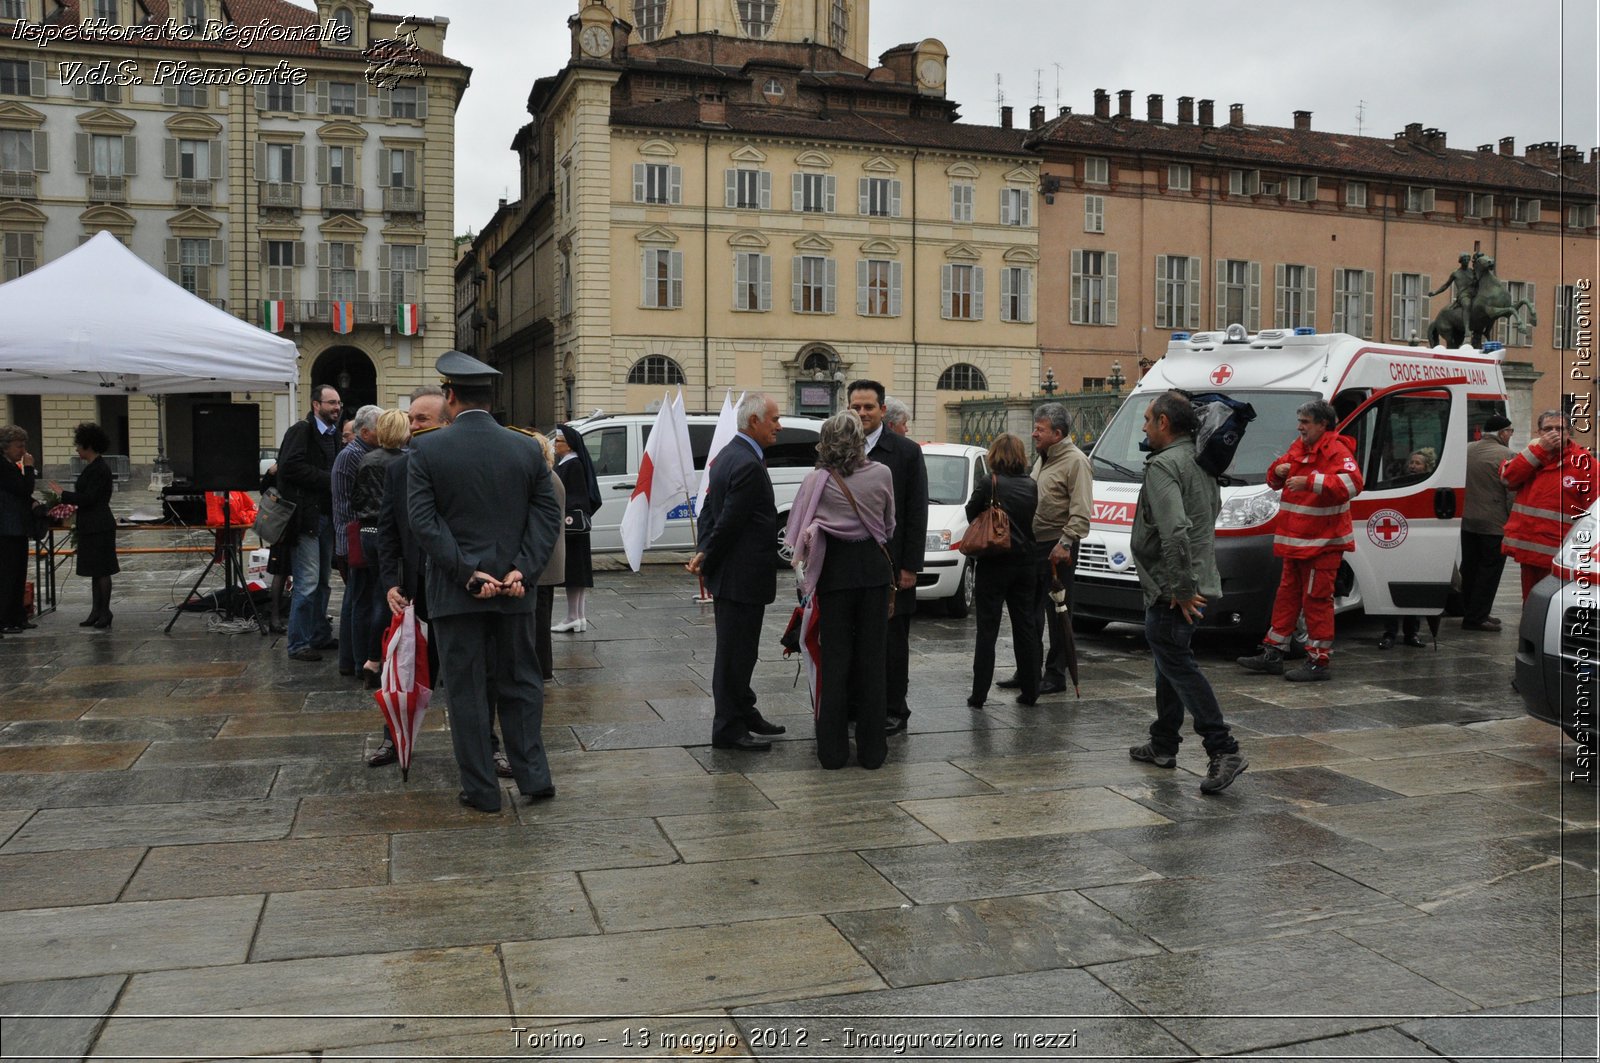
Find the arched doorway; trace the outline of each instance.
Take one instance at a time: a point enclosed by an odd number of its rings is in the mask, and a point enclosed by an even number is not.
[[[361,406],[377,404],[376,367],[363,351],[353,347],[333,347],[321,354],[313,365],[310,380],[311,386],[330,385],[337,389],[343,402],[343,418],[350,419]]]

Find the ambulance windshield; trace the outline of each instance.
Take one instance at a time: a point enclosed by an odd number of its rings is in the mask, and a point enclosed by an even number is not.
[[[1231,398],[1250,403],[1257,415],[1248,427],[1227,473],[1228,481],[1236,485],[1264,483],[1267,464],[1287,450],[1295,436],[1297,407],[1321,397],[1311,392],[1289,391],[1262,391],[1238,389],[1225,392]],[[1118,411],[1093,447],[1090,459],[1093,477],[1097,480],[1111,482],[1141,482],[1146,454],[1142,449],[1144,413],[1154,395],[1154,391],[1131,396]]]

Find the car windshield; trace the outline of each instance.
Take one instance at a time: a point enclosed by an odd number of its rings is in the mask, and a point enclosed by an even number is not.
[[[970,495],[968,476],[971,463],[966,455],[949,455],[925,454],[925,463],[927,471],[929,503],[937,505],[964,505]]]
[[[1237,484],[1259,484],[1264,482],[1267,465],[1288,448],[1295,436],[1298,406],[1320,397],[1310,392],[1233,390],[1225,393],[1230,398],[1252,404],[1257,416],[1249,424],[1226,474],[1231,482]],[[1143,440],[1143,415],[1155,394],[1141,393],[1130,397],[1118,411],[1094,446],[1090,460],[1094,479],[1111,482],[1142,482],[1144,461],[1148,453],[1139,449]]]

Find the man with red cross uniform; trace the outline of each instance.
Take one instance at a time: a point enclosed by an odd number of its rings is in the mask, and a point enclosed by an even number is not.
[[[1271,628],[1257,656],[1238,658],[1238,663],[1249,670],[1284,676],[1288,681],[1326,681],[1331,677],[1329,665],[1334,629],[1333,597],[1335,580],[1343,553],[1355,549],[1349,501],[1364,487],[1351,440],[1332,431],[1338,416],[1331,405],[1321,400],[1306,403],[1297,409],[1298,439],[1267,471],[1267,485],[1283,493],[1274,534],[1274,554],[1282,559],[1282,576],[1275,602]],[[1285,674],[1283,659],[1303,610],[1307,632],[1307,662]]]
[[[1529,446],[1503,463],[1500,472],[1502,484],[1516,492],[1502,542],[1502,552],[1520,563],[1522,595],[1525,602],[1534,586],[1550,572],[1554,557],[1569,528],[1596,498],[1600,482],[1596,459],[1571,439],[1569,418],[1559,410],[1547,410],[1538,416],[1538,433]]]

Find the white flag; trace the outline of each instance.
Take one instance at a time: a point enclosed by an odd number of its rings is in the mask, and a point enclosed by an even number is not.
[[[663,533],[669,511],[686,502],[694,488],[694,468],[681,389],[677,398],[664,397],[647,442],[634,489],[621,522],[620,531],[626,557],[632,569],[638,571],[644,550]]]
[[[736,409],[746,396],[743,391],[737,400],[733,400],[730,389],[725,395],[724,401],[707,455],[703,472],[701,476],[695,511],[697,516],[703,513],[709,492],[709,484],[712,466],[716,456],[727,444],[733,440],[740,427],[736,422]]]

